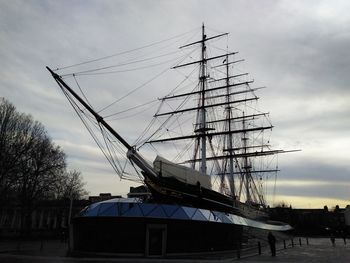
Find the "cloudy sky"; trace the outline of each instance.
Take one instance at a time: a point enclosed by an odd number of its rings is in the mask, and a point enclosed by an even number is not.
[[[0,0],[0,96],[9,100],[21,111],[31,114],[35,119],[43,123],[56,144],[61,145],[68,157],[69,168],[82,171],[90,195],[106,192],[126,195],[130,182],[119,180],[107,163],[45,68],[47,65],[55,68],[134,49],[198,29],[204,21],[210,32],[229,32],[229,44],[232,50],[239,51],[255,81],[268,88],[259,93],[261,106],[268,111],[275,128],[272,135],[275,145],[284,149],[302,149],[301,152],[279,156],[280,173],[278,178],[275,200],[289,203],[296,207],[344,206],[350,203],[350,90],[348,86],[350,82],[350,1],[282,1],[273,0],[251,1],[184,0],[72,1],[36,1]],[[112,83],[99,77],[94,89],[87,91],[91,100],[96,99],[97,107],[106,105],[149,80],[152,75],[148,72],[138,75],[114,76]],[[140,103],[146,95],[164,96],[162,88],[172,84],[164,78],[145,91],[136,92],[133,97],[116,106],[121,109],[131,103]],[[140,123],[130,124],[119,121],[114,127],[132,141],[138,137]],[[91,78],[81,78],[81,84],[91,83]]]

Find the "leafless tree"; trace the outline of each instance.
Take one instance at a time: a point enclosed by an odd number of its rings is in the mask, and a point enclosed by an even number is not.
[[[71,197],[76,198],[86,194],[80,173],[76,171],[70,172],[66,172],[66,164],[65,155],[61,148],[53,143],[42,124],[35,120],[29,115],[17,112],[15,107],[5,99],[0,99],[0,205],[6,203],[15,203],[21,207],[21,217],[22,227],[30,226],[31,216],[32,211],[40,200],[45,200],[55,198]],[[58,185],[60,188],[60,195],[57,194]]]
[[[13,105],[4,99],[0,100],[0,183],[0,202],[9,201],[13,196],[19,173],[24,161],[27,157],[27,153],[31,146],[33,136],[29,136],[30,130],[30,120],[28,116],[18,113]]]
[[[85,182],[84,182],[80,172],[75,170],[72,171],[66,172],[65,172],[61,175],[61,179],[59,184],[57,187],[57,193],[56,198],[59,199],[73,199],[77,200],[81,199],[87,195],[88,193],[85,189]]]

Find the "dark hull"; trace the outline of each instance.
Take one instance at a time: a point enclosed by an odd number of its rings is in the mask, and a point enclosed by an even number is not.
[[[240,214],[239,210],[234,205],[236,201],[230,197],[209,189],[204,188],[199,185],[193,185],[184,183],[179,181],[174,178],[166,177],[156,177],[143,173],[145,178],[145,182],[152,194],[152,197],[156,202],[167,203],[182,205],[200,208],[212,210],[225,212],[235,214]]]

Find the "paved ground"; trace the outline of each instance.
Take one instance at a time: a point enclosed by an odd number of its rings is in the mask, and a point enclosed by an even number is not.
[[[277,257],[271,257],[267,247],[262,247],[262,255],[257,255],[258,251],[257,248],[242,251],[242,257],[238,260],[235,253],[211,256],[206,259],[195,260],[195,259],[140,259],[84,258],[72,258],[66,257],[67,244],[56,241],[24,241],[20,242],[16,241],[4,241],[0,242],[0,262],[3,263],[11,262],[15,263],[30,262],[51,262],[56,263],[60,262],[65,263],[90,262],[170,262],[174,263],[181,262],[245,262],[253,263],[258,262],[311,262],[330,263],[334,262],[339,263],[346,262],[350,262],[350,243],[344,245],[343,240],[337,239],[335,248],[333,248],[329,239],[309,239],[309,245],[306,245],[306,240],[302,238],[302,246],[299,245],[299,239],[294,239],[294,248],[289,240],[286,244],[287,248],[285,250],[283,243],[279,243],[277,247]]]
[[[343,240],[337,238],[335,246],[333,248],[329,239],[309,239],[309,245],[304,244],[300,247],[297,239],[293,248],[289,247],[286,249],[282,249],[277,251],[277,256],[273,259],[267,251],[260,256],[255,256],[241,259],[240,261],[243,262],[255,263],[256,262],[290,262],[307,263],[324,263],[328,262],[333,263],[350,263],[350,246],[349,239],[347,245],[344,245]],[[306,240],[302,240],[303,242]]]

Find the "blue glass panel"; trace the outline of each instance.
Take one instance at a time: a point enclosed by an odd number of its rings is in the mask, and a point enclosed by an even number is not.
[[[89,206],[85,213],[85,216],[97,216],[97,215],[99,208],[99,204],[93,204]]]
[[[138,217],[142,217],[143,215],[143,214],[138,204],[134,204],[131,208],[124,213],[123,216]]]
[[[232,223],[232,222],[229,218],[229,217],[224,214],[223,213],[222,220],[221,218],[222,222],[227,223]]]
[[[214,213],[216,217],[217,216],[220,220],[221,221],[224,223],[232,223],[231,221],[224,213],[220,212],[214,212],[213,210],[213,215]]]
[[[155,209],[157,205],[155,204],[145,204],[141,203],[139,204],[142,211],[145,216],[147,216],[151,211]]]
[[[212,217],[211,211],[207,210],[201,209],[201,212],[206,219],[206,220],[211,221]]]
[[[151,217],[167,218],[167,217],[164,211],[161,206],[162,205],[159,205],[146,216]]]
[[[192,220],[194,220],[207,221],[207,219],[202,215],[204,214],[202,214],[200,209],[199,208],[193,216],[192,215]]]
[[[222,213],[214,211],[212,211],[213,217],[213,221],[218,222],[222,222],[221,217],[222,219]]]
[[[127,211],[132,208],[135,204],[131,203],[118,203],[118,205],[119,215],[123,215]]]
[[[196,211],[198,209],[196,208],[186,207],[182,207],[182,208],[185,212],[189,218],[193,218],[192,217]]]
[[[161,205],[163,209],[167,216],[168,217],[170,218],[174,213],[178,208],[179,210],[179,206],[173,205]]]
[[[99,216],[117,216],[117,204],[115,203],[111,203],[111,205],[110,203],[108,207],[107,204],[101,204],[100,209],[98,213]]]
[[[188,216],[183,209],[183,207],[179,207],[179,209],[170,217],[173,219],[183,219],[188,220],[189,218]]]
[[[77,215],[82,216],[87,216],[87,214],[89,207],[88,206],[84,208],[79,212],[79,214]]]
[[[99,205],[98,216],[102,216],[101,215],[103,216],[104,211],[110,209],[112,207],[113,207],[114,204],[112,203],[100,203]]]

